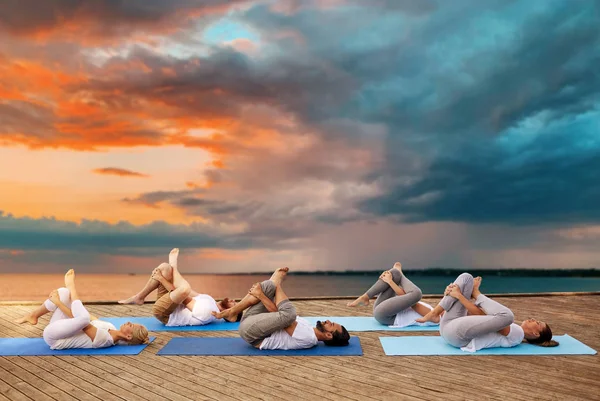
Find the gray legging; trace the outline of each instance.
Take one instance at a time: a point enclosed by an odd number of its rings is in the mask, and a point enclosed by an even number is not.
[[[511,310],[497,302],[492,300],[481,294],[475,301],[475,305],[481,308],[487,315],[475,315],[467,316],[467,310],[457,299],[447,295],[441,300],[439,305],[446,311],[443,316],[440,323],[440,333],[446,342],[455,347],[462,347],[467,345],[473,339],[486,334],[499,331],[513,323],[514,316]],[[473,276],[467,273],[463,273],[453,282],[459,286],[463,295],[470,300],[473,290]]]
[[[278,312],[269,312],[261,302],[252,306],[247,310],[242,319],[238,330],[240,337],[250,344],[256,346],[263,340],[276,331],[284,329],[292,324],[296,319],[296,310],[292,303],[288,299],[281,301],[277,306]],[[266,280],[261,283],[262,292],[270,299],[274,301],[276,289],[275,284],[270,280]]]
[[[403,295],[397,295],[390,285],[380,279],[365,293],[371,298],[376,295],[379,294],[374,306],[373,314],[375,319],[380,323],[386,325],[394,324],[396,314],[416,304],[422,297],[422,293],[420,289],[409,280],[397,269],[391,269],[393,281],[407,293]]]

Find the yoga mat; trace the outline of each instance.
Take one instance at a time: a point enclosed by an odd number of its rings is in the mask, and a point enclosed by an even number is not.
[[[350,345],[343,347],[326,346],[321,342],[313,348],[300,350],[260,350],[250,345],[239,337],[229,338],[201,337],[181,337],[172,339],[156,354],[162,356],[171,355],[232,356],[344,356],[360,356],[363,354],[359,338],[353,335],[350,340]]]
[[[195,326],[174,326],[176,327],[166,326],[154,317],[110,317],[108,318],[102,318],[101,320],[109,322],[118,327],[123,324],[128,322],[140,324],[144,325],[149,331],[159,332],[162,331],[232,331],[237,330],[239,326],[238,322],[233,323],[217,322],[211,323],[207,325]]]
[[[135,345],[117,345],[105,348],[89,349],[77,349],[51,350],[42,338],[0,338],[0,356],[61,356],[84,355],[137,355],[149,344]],[[150,342],[154,341],[155,337],[150,337]]]
[[[378,322],[372,317],[302,317],[315,325],[318,320],[322,321],[329,320],[342,325],[349,331],[359,332],[374,331],[439,331],[439,325],[421,326],[416,325],[403,327],[391,327],[387,325],[383,325]]]
[[[556,347],[542,347],[530,344],[524,343],[512,348],[493,348],[483,349],[473,353],[463,351],[448,344],[439,336],[417,336],[395,337],[381,337],[379,338],[386,355],[399,355],[410,356],[419,355],[423,356],[432,355],[593,355],[598,352],[569,335],[566,334],[561,336],[555,336],[552,338],[561,344]]]

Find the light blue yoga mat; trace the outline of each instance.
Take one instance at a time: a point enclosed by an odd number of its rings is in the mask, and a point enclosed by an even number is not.
[[[61,356],[84,355],[137,355],[149,344],[135,345],[117,345],[105,348],[89,349],[77,349],[51,350],[42,338],[0,338],[0,356]],[[150,342],[154,341],[155,337],[150,337]]]
[[[423,326],[413,325],[415,326],[397,327],[390,327],[386,325],[383,325],[378,322],[372,317],[302,317],[315,325],[318,320],[322,321],[329,320],[342,325],[349,331],[359,332],[376,331],[439,331],[439,325]]]
[[[154,317],[109,317],[101,319],[111,323],[117,327],[128,322],[140,324],[144,325],[149,331],[159,332],[162,331],[233,331],[238,330],[239,324],[238,322],[233,323],[225,322],[216,322],[200,326],[175,326],[177,327],[166,326]]]
[[[300,350],[260,350],[250,345],[239,337],[227,338],[201,337],[181,337],[172,339],[156,354],[161,356],[176,355],[221,356],[333,356],[361,356],[363,353],[359,338],[353,335],[350,340],[350,345],[342,347],[326,346],[321,342],[313,348]]]
[[[473,353],[463,351],[448,344],[439,336],[417,336],[395,337],[381,337],[379,338],[386,355],[420,356],[437,355],[593,355],[598,352],[574,338],[566,334],[561,336],[555,336],[552,338],[561,344],[556,347],[542,347],[530,344],[524,343],[512,348],[493,348],[483,349]]]

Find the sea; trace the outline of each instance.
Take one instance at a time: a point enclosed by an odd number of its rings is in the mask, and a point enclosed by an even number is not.
[[[472,272],[483,277],[481,289],[485,294],[516,293],[580,292],[600,292],[600,270],[579,272],[571,271],[494,271]],[[290,274],[284,283],[284,288],[289,298],[358,296],[366,291],[377,279],[381,272],[337,273],[312,273]],[[129,297],[141,289],[149,279],[149,275],[135,274],[77,274],[77,286],[80,297],[85,301],[115,301]],[[63,286],[63,274],[0,274],[0,301],[43,301],[53,289]],[[228,297],[239,298],[244,296],[252,284],[269,278],[270,274],[183,274],[197,292],[209,294],[216,298]],[[419,286],[424,294],[441,294],[445,288],[458,275],[459,271],[417,272],[405,271],[406,276]],[[152,301],[155,295],[151,294],[146,301]]]

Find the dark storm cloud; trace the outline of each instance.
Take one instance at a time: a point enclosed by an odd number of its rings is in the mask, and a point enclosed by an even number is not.
[[[385,196],[367,201],[363,205],[364,209],[380,215],[401,215],[405,219],[413,222],[432,221],[458,221],[474,223],[536,224],[549,225],[571,223],[600,223],[600,188],[597,183],[600,172],[600,140],[597,129],[600,113],[595,113],[579,124],[566,124],[546,131],[543,135],[531,142],[509,151],[487,146],[464,146],[462,156],[450,155],[440,157],[433,162],[420,179],[413,183],[393,187]],[[517,143],[519,138],[510,138]],[[574,134],[579,138],[571,139]]]
[[[172,28],[185,23],[184,17],[220,10],[222,11],[238,1],[214,0],[203,1],[197,0],[173,0],[169,1],[155,0],[50,0],[46,1],[26,0],[5,0],[0,3],[0,29],[16,35],[26,35],[50,32],[67,28],[74,32],[73,39],[83,39],[77,36],[105,36],[124,35],[136,29],[160,32],[167,24]],[[78,29],[74,30],[75,25]]]
[[[75,249],[88,250],[123,250],[127,255],[133,249],[161,248],[165,244],[176,243],[183,247],[190,248],[205,248],[244,249],[260,246],[260,241],[252,241],[251,237],[219,233],[213,227],[194,224],[185,226],[159,222],[138,226],[125,222],[114,224],[97,221],[84,220],[80,223],[76,223],[47,218],[34,219],[30,218],[19,218],[0,212],[0,249],[39,250],[71,250]]]

